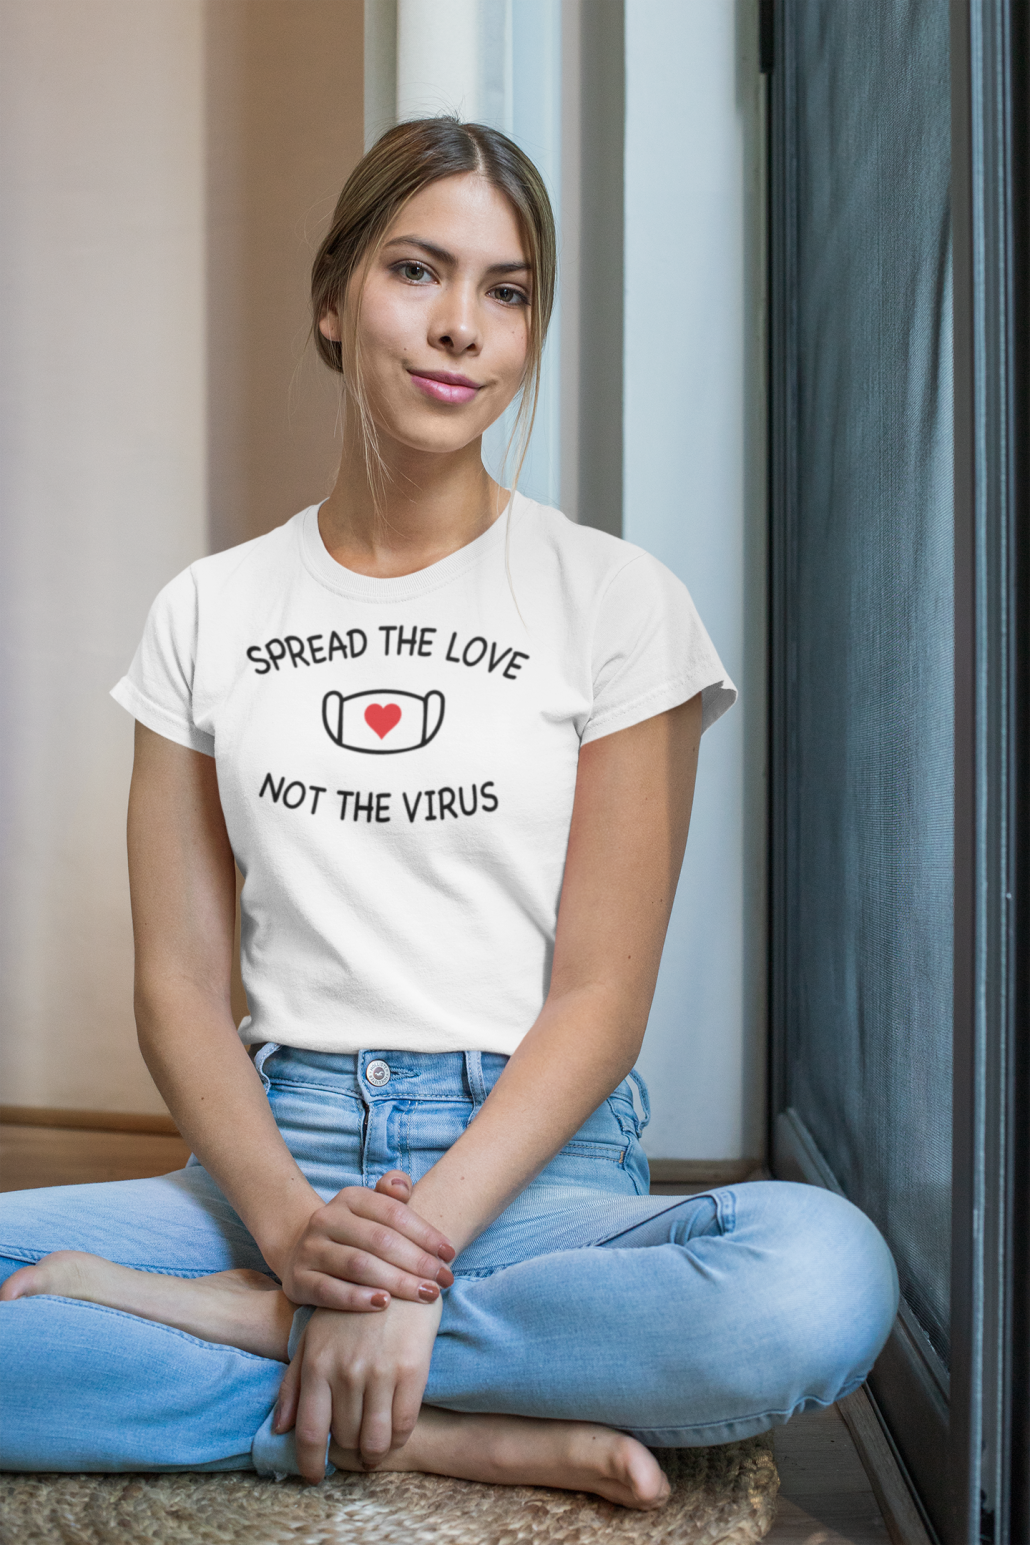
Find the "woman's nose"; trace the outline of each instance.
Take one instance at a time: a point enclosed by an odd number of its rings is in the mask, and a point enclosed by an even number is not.
[[[441,296],[439,304],[435,309],[430,328],[430,342],[456,353],[464,353],[477,350],[481,342],[480,320],[475,296],[463,287],[455,286],[447,288]]]

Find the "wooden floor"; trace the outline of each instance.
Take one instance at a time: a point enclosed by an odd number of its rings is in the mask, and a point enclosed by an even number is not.
[[[777,1518],[766,1545],[886,1545],[890,1538],[869,1482],[841,1415],[834,1407],[826,1412],[800,1416],[775,1432],[775,1448],[781,1483]],[[0,1128],[0,1190],[29,1189],[46,1186],[140,1178],[164,1173],[183,1166],[189,1152],[177,1137],[125,1132],[105,1132],[23,1126],[4,1126]],[[671,1194],[673,1186],[663,1184],[654,1190]]]
[[[868,1479],[840,1413],[833,1407],[824,1412],[799,1415],[774,1433],[774,1445],[781,1484],[776,1521],[766,1539],[766,1545],[889,1545],[890,1537]]]

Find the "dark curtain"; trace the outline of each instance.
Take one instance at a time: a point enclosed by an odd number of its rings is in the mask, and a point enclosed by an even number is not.
[[[782,605],[773,625],[783,630],[786,792],[783,1103],[795,1109],[845,1193],[873,1217],[894,1250],[907,1303],[944,1364],[948,1359],[951,1076],[952,1068],[953,556],[948,5],[933,0],[802,0],[791,6],[795,112],[787,130],[795,183],[792,319],[788,331],[796,449],[787,527],[773,538],[786,544]]]

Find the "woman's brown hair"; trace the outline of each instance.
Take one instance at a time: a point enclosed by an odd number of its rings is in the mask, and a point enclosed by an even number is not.
[[[507,136],[485,125],[460,122],[450,115],[405,121],[386,132],[356,166],[343,188],[328,232],[314,261],[311,288],[315,343],[322,360],[341,376],[358,412],[369,479],[377,507],[382,501],[386,473],[363,380],[357,334],[357,307],[346,308],[347,289],[355,273],[366,273],[396,216],[407,201],[433,181],[473,172],[483,177],[508,199],[520,227],[530,270],[529,344],[520,405],[508,450],[518,437],[519,452],[513,484],[517,480],[534,420],[539,393],[542,350],[553,305],[556,273],[556,243],[553,213],[542,178],[530,159]],[[345,334],[342,343],[324,338],[317,325],[329,311],[335,311]]]

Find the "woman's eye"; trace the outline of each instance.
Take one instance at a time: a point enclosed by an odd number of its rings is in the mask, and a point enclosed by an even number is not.
[[[503,304],[512,305],[528,304],[527,298],[523,292],[513,287],[507,286],[499,286],[492,292]]]
[[[424,264],[415,260],[406,262],[401,265],[401,272],[404,278],[412,282],[419,282],[428,277],[428,270]]]

